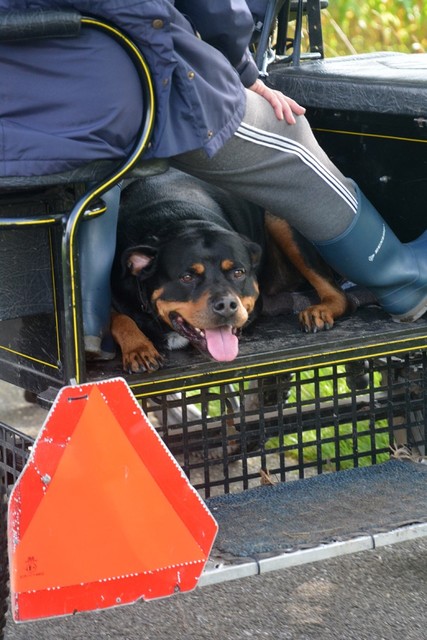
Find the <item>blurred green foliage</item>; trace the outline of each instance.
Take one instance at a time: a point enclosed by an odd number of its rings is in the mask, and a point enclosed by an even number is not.
[[[329,7],[322,12],[322,25],[325,48],[325,53],[327,57],[357,53],[379,51],[393,51],[419,53],[427,51],[427,0],[363,0],[329,0]]]
[[[287,457],[298,459],[301,442],[303,443],[303,457],[306,462],[323,461],[322,467],[326,470],[336,470],[335,458],[338,453],[340,460],[339,469],[346,469],[354,466],[354,457],[356,453],[360,457],[358,462],[359,466],[366,466],[388,460],[390,456],[390,437],[388,433],[386,420],[378,420],[372,423],[365,420],[359,420],[356,424],[346,423],[340,424],[339,427],[322,427],[321,431],[311,430],[305,431],[301,434],[295,433],[286,434],[282,440],[285,447],[295,447],[287,451]],[[301,391],[301,400],[317,402],[322,398],[330,399],[336,394],[340,397],[348,397],[349,391],[345,381],[345,377],[338,377],[336,390],[332,381],[332,371],[331,367],[319,368],[320,378],[325,378],[320,384],[317,393],[314,381],[314,372],[310,370],[301,372],[301,381],[304,381]],[[291,387],[288,406],[298,405],[298,399],[295,393],[295,388]],[[268,444],[268,448],[274,449],[279,446],[278,438],[272,438]],[[374,386],[381,386],[380,374],[374,373]],[[344,366],[339,366],[336,371],[341,374],[345,373]],[[339,440],[338,451],[336,441],[337,436]],[[380,449],[384,453],[376,453]]]

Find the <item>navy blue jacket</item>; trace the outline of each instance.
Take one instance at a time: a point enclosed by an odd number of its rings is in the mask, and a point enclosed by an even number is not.
[[[233,134],[243,117],[245,105],[244,86],[250,86],[259,74],[247,48],[253,29],[253,19],[245,0],[37,0],[0,0],[0,10],[32,8],[71,8],[109,20],[129,34],[145,55],[154,78],[157,106],[154,135],[146,157],[167,157],[198,148],[203,148],[212,156]],[[81,38],[29,43],[0,43],[0,158],[2,175],[38,175],[66,170],[95,159],[118,158],[131,145],[141,113],[141,97],[134,71],[124,60],[121,50],[102,34],[86,31]]]

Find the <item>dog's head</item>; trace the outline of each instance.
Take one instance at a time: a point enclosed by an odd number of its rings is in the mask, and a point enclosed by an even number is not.
[[[218,361],[231,361],[238,355],[238,337],[240,330],[248,321],[254,309],[259,292],[256,274],[261,255],[261,247],[235,232],[224,229],[217,225],[188,221],[183,228],[162,238],[152,238],[146,244],[128,249],[123,256],[124,267],[138,280],[140,303],[201,351]]]

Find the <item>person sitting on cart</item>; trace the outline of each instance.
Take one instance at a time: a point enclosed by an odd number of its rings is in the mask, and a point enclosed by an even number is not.
[[[374,293],[379,303],[396,321],[414,321],[427,311],[427,232],[413,242],[403,244],[351,179],[343,175],[320,148],[304,115],[305,110],[292,99],[268,87],[261,79],[248,47],[254,27],[253,18],[245,0],[132,0],[103,0],[42,0],[17,2],[0,0],[0,10],[23,9],[73,9],[109,20],[129,35],[147,59],[154,81],[157,104],[154,132],[145,158],[168,158],[173,166],[260,205],[279,218],[283,218],[304,235],[335,270],[357,284],[364,285]],[[3,89],[0,103],[3,142],[2,167],[6,175],[37,175],[65,170],[93,159],[122,157],[136,133],[132,128],[141,112],[141,94],[134,70],[120,62],[120,55],[101,33],[89,33],[77,38],[1,45],[0,68]],[[116,193],[111,212],[85,227],[86,243],[99,249],[88,252],[82,263],[85,336],[101,336],[109,311],[109,267],[114,252],[118,197]],[[23,86],[21,71],[31,70],[43,87],[48,79],[47,68],[56,78],[56,94],[40,91],[35,105],[31,86]],[[98,119],[98,104],[108,104],[110,117]],[[106,258],[100,267],[100,251]]]

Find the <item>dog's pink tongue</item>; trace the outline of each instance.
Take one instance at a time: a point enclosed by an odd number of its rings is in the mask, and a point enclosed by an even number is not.
[[[232,361],[238,356],[238,337],[232,333],[232,326],[223,326],[215,329],[206,329],[204,330],[208,350],[210,354],[215,360],[222,361]]]

